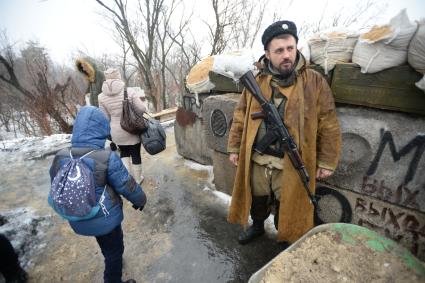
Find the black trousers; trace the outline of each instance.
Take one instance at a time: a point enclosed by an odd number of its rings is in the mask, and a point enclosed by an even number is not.
[[[120,156],[121,158],[126,157],[131,157],[132,161],[132,164],[141,164],[141,151],[140,153],[141,147],[141,143],[137,143],[139,144],[129,145],[118,145],[118,146],[120,150]]]
[[[0,271],[6,280],[6,282],[20,282],[18,278],[23,271],[19,263],[18,256],[10,242],[4,235],[0,234]]]
[[[120,224],[116,228],[106,235],[98,236],[97,235],[96,239],[101,249],[101,251],[104,257],[105,268],[104,273],[104,283],[121,283],[123,262],[124,243],[123,240],[123,232]]]

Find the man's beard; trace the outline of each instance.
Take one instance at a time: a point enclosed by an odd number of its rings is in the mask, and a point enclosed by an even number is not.
[[[279,72],[281,77],[286,78],[290,76],[293,73],[295,64],[288,59],[281,63],[277,69]],[[289,68],[287,68],[281,65],[286,64],[286,63],[290,63],[291,64]]]

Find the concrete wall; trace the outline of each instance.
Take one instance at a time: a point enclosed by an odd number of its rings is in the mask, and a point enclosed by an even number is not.
[[[336,187],[345,188],[403,207],[425,212],[425,157],[423,157],[425,149],[425,117],[413,116],[392,112],[386,112],[374,109],[339,107],[338,112],[342,130],[343,140],[342,158],[335,174],[328,182]]]

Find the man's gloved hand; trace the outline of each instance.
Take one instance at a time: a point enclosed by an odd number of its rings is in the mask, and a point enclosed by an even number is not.
[[[144,209],[144,205],[142,206],[137,206],[133,204],[132,206],[134,209],[142,211]]]
[[[110,148],[112,151],[116,151],[117,149],[117,147],[115,143],[113,142],[110,143]]]

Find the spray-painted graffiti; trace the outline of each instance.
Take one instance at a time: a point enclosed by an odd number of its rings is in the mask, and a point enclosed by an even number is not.
[[[419,190],[410,189],[405,185],[400,185],[395,189],[385,184],[385,180],[378,180],[364,175],[363,180],[361,187],[361,192],[366,194],[377,198],[381,200],[386,201],[408,207],[411,207],[416,209],[420,207],[417,201],[417,197],[419,193]]]
[[[354,207],[357,223],[359,225],[367,227],[380,232],[386,236],[400,243],[409,248],[412,253],[422,258],[425,256],[425,217],[420,214],[412,213],[407,210],[390,205],[380,201],[376,201],[366,197],[357,197],[355,201]]]
[[[407,144],[398,151],[396,148],[392,134],[388,131],[384,131],[384,129],[381,129],[381,141],[374,159],[371,164],[366,173],[368,177],[372,175],[376,172],[378,166],[384,150],[387,144],[388,144],[394,162],[396,162],[416,148],[416,150],[410,163],[406,174],[402,184],[408,184],[414,177],[416,173],[418,166],[420,160],[425,150],[425,135],[418,135],[414,138]]]

